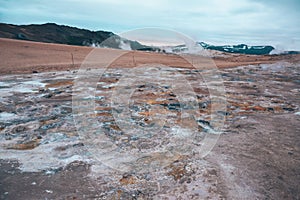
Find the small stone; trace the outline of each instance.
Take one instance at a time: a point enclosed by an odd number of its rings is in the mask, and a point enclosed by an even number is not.
[[[169,96],[173,97],[177,97],[176,96],[174,93],[170,93]]]
[[[139,85],[138,88],[145,88],[147,86],[143,85]]]
[[[126,136],[124,136],[122,137],[121,138],[122,141],[127,141],[128,139],[128,137]]]
[[[283,180],[283,177],[279,175],[278,177],[277,175],[278,179]]]
[[[44,96],[46,98],[50,98],[54,95],[50,93]]]
[[[253,109],[251,110],[258,111],[266,111],[267,109],[261,106],[255,106],[251,108]]]
[[[21,125],[19,126],[18,126],[12,129],[12,133],[16,133],[23,132],[26,130],[26,127]]]
[[[35,140],[28,141],[24,143],[16,144],[12,145],[7,147],[7,149],[22,150],[30,150],[35,148],[40,145],[40,139],[33,139]]]
[[[217,111],[218,114],[225,116],[229,116],[231,114],[229,112],[223,111]]]
[[[293,112],[295,110],[293,108],[285,107],[281,108],[286,111]]]
[[[133,176],[129,174],[124,174],[122,178],[120,179],[120,183],[124,185],[126,185],[135,184],[137,180],[136,177]]]

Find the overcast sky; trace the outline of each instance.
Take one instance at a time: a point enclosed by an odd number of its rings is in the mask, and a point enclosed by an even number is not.
[[[198,41],[203,41],[215,44],[233,44],[244,43],[252,45],[269,44],[282,48],[293,50],[300,50],[300,0],[187,0],[186,1],[180,0],[0,0],[0,21],[5,23],[22,24],[42,23],[51,22],[95,30],[105,30],[117,33],[143,27],[155,27],[172,29],[183,33]]]

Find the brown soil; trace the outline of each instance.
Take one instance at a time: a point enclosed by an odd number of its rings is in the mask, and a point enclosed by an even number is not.
[[[42,43],[0,38],[0,58],[1,62],[0,69],[0,74],[19,74],[37,72],[71,70],[75,70],[79,68],[85,58],[94,48],[66,45]],[[290,62],[296,62],[300,60],[300,55],[268,55],[256,56],[250,55],[228,54],[224,53],[225,57],[217,56],[213,58],[214,61],[217,67],[222,68],[265,63],[272,63],[286,60]],[[136,64],[145,63],[156,63],[158,62],[169,66],[182,67],[188,67],[190,66],[181,56],[148,52],[135,51],[134,56]],[[104,54],[108,54],[112,52],[128,52],[119,61],[114,63],[117,67],[121,62],[123,67],[129,67],[133,66],[133,53],[128,51],[112,49],[97,49],[98,52]]]

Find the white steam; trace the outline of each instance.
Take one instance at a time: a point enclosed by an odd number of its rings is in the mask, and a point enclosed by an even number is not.
[[[128,42],[121,40],[120,41],[119,48],[125,50],[132,50],[129,42]]]

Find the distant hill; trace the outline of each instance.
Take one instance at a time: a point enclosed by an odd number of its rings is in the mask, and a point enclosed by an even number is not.
[[[198,43],[205,49],[215,50],[220,51],[231,53],[249,54],[258,55],[262,55],[269,54],[272,50],[276,49],[274,47],[270,46],[249,46],[245,44],[233,45],[216,46],[207,44],[203,42]]]
[[[135,41],[131,41],[120,37],[112,32],[102,31],[92,31],[84,29],[62,25],[58,25],[54,23],[49,23],[38,25],[14,25],[10,24],[0,23],[0,37],[5,38],[25,40],[32,41],[50,43],[66,44],[70,45],[89,46],[97,46],[114,48],[121,49],[126,49],[141,50],[145,49],[149,50],[149,47],[141,44]]]
[[[131,50],[153,51],[160,52],[166,52],[163,47],[154,47],[140,44],[139,42],[125,39],[111,32],[103,31],[91,31],[86,29],[82,29],[53,23],[24,25],[17,25],[2,23],[0,23],[0,38],[6,38],[24,40],[39,42],[63,44],[72,45],[85,46],[104,47],[120,49]],[[275,49],[271,46],[248,46],[244,44],[217,46],[207,44],[202,41],[197,44],[201,46],[205,49],[207,49],[232,53],[262,55],[269,54]],[[170,53],[176,53],[183,52],[187,49],[185,45],[178,45],[180,46],[170,47]],[[278,54],[298,54],[298,51],[285,51]]]
[[[215,50],[230,53],[249,54],[254,55],[258,55],[277,54],[299,54],[300,52],[298,51],[281,51],[277,53],[276,51],[272,51],[276,49],[272,46],[249,46],[245,44],[231,45],[216,46],[207,44],[208,43],[200,42],[199,41],[199,45],[200,45],[205,49]]]

